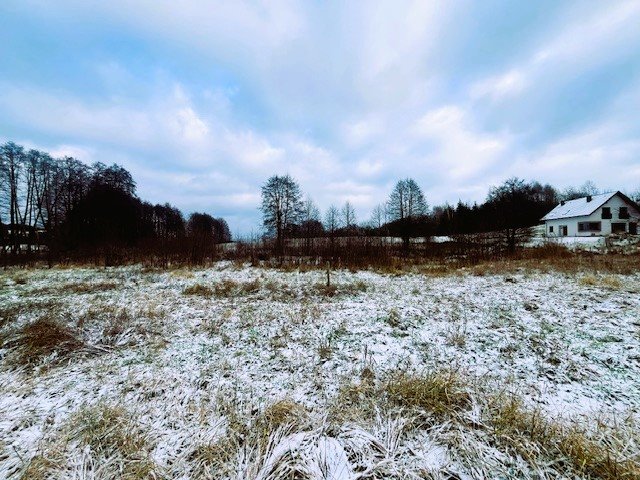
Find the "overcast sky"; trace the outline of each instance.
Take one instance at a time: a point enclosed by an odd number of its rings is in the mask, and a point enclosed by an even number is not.
[[[355,205],[359,221],[368,219],[373,206],[385,199],[397,179],[411,175],[423,187],[429,204],[483,200],[489,187],[513,175],[564,187],[591,179],[601,188],[634,190],[640,186],[640,1],[474,1],[352,2],[268,0],[255,2],[199,0],[1,0],[0,5],[0,141],[12,140],[60,155],[70,154],[86,162],[119,163],[133,173],[141,198],[154,202],[171,202],[187,213],[196,210],[227,218],[233,233],[259,230],[260,187],[272,173],[290,173],[322,208],[349,200]]]

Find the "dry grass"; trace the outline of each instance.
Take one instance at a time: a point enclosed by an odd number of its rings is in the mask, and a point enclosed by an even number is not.
[[[321,361],[325,361],[329,359],[332,355],[333,351],[331,344],[330,339],[323,339],[320,343],[318,347],[318,356]]]
[[[440,418],[451,417],[472,405],[467,386],[457,372],[444,370],[437,372],[431,372],[421,375],[410,375],[403,373],[392,376],[386,383],[384,390],[391,403],[402,407],[421,410],[431,413]]]
[[[479,429],[507,452],[520,456],[535,469],[543,465],[551,466],[558,471],[589,478],[607,480],[640,480],[640,435],[637,422],[630,418],[627,425],[605,423],[594,419],[588,429],[576,420],[559,421],[551,419],[539,409],[526,406],[517,396],[478,390],[472,381],[451,370],[442,370],[419,375],[402,373],[393,373],[377,383],[373,372],[366,368],[359,383],[348,383],[342,386],[330,412],[332,420],[339,423],[369,421],[380,411],[389,411],[394,408],[413,418],[413,425],[419,428],[432,422],[434,417],[439,422],[452,422],[464,428]],[[474,398],[480,399],[484,405],[481,420],[468,416],[475,403]]]
[[[27,277],[24,275],[16,275],[12,277],[13,282],[17,285],[25,285],[27,282]]]
[[[322,283],[316,284],[314,288],[315,292],[321,296],[328,297],[333,297],[341,295],[355,295],[361,292],[367,291],[368,285],[363,280],[358,280],[354,282],[344,283],[333,283],[329,285]]]
[[[238,446],[236,442],[230,438],[226,437],[204,444],[197,445],[190,453],[188,459],[194,466],[191,472],[193,478],[229,478],[233,473],[233,468],[230,464],[233,457],[237,454]]]
[[[620,454],[625,450],[625,441],[614,444],[610,439],[621,436],[622,430],[605,426],[596,422],[598,428],[606,430],[603,441],[596,438],[595,434],[575,423],[565,423],[548,419],[538,408],[526,408],[521,399],[511,396],[498,395],[492,399],[490,410],[490,420],[494,434],[502,444],[531,462],[535,462],[538,456],[554,459],[565,459],[568,468],[583,476],[605,480],[640,480],[640,454],[635,453],[635,458]]]
[[[197,295],[207,297],[215,296],[219,298],[229,298],[256,293],[260,291],[261,285],[260,281],[256,279],[244,282],[240,282],[228,279],[224,279],[216,283],[213,287],[198,283],[188,287],[183,290],[183,294],[188,295]]]
[[[14,323],[18,318],[20,314],[23,309],[21,305],[16,304],[9,305],[0,307],[0,328],[11,323]]]
[[[148,452],[150,446],[147,438],[123,407],[100,404],[96,406],[83,408],[73,416],[70,422],[70,436],[81,445],[89,448],[92,456],[104,459],[117,459],[112,464],[120,473],[122,479],[133,480],[155,478],[157,468],[149,457]]]
[[[241,288],[242,292],[247,294],[256,293],[260,290],[261,286],[260,280],[259,279],[255,279],[250,281],[242,283]]]
[[[396,269],[391,272],[379,271],[383,273],[401,274],[413,271],[422,274],[439,277],[469,273],[477,276],[500,275],[508,275],[517,273],[536,272],[548,273],[553,272],[591,275],[595,272],[602,274],[630,275],[640,271],[640,256],[636,255],[581,253],[573,253],[561,247],[559,250],[538,248],[525,249],[515,256],[501,258],[480,260],[473,262],[465,260],[457,260],[445,261],[436,259],[416,264],[413,268],[409,263],[405,264],[402,269]]]
[[[102,335],[105,343],[110,344],[115,343],[119,336],[123,335],[130,326],[132,320],[127,310],[121,309],[116,313],[109,317],[103,329]]]
[[[55,354],[58,361],[62,360],[83,349],[86,345],[73,330],[65,326],[57,320],[48,316],[43,316],[37,320],[22,327],[6,343],[8,347],[15,350],[12,356],[14,362],[18,364],[27,365],[39,363],[43,359]]]
[[[242,290],[242,284],[236,281],[228,279],[223,279],[215,285],[214,290],[216,296],[222,298],[227,298],[236,296],[240,294]]]
[[[61,285],[47,286],[35,289],[35,290],[23,292],[23,294],[31,296],[36,295],[60,295],[62,296],[68,294],[89,294],[102,292],[116,289],[120,287],[120,284],[112,281],[100,281],[98,282],[72,282]]]
[[[219,407],[227,419],[227,430],[225,435],[209,443],[197,445],[189,455],[189,461],[195,463],[192,472],[193,478],[239,478],[232,462],[243,449],[262,455],[269,450],[269,444],[276,432],[287,432],[302,431],[311,427],[306,410],[300,405],[288,399],[278,401],[268,406],[258,415],[249,414],[228,398],[220,402]]]
[[[101,292],[115,289],[119,287],[118,283],[107,281],[102,281],[100,282],[87,282],[71,283],[64,285],[60,288],[61,293],[66,293],[85,294]]]
[[[190,279],[195,278],[195,274],[190,270],[182,268],[178,268],[170,271],[170,276],[177,278]]]
[[[46,480],[55,477],[54,473],[64,468],[64,461],[59,452],[54,453],[50,452],[42,454],[38,454],[31,458],[20,475],[20,480]]]
[[[449,330],[446,334],[445,339],[445,343],[450,346],[454,346],[458,348],[463,348],[466,346],[467,338],[467,334],[464,328],[457,327]]]
[[[599,287],[605,288],[613,290],[620,290],[623,286],[622,282],[617,277],[610,275],[602,275],[598,276],[591,274],[580,276],[579,283],[584,286]]]
[[[265,433],[270,433],[279,428],[287,426],[294,426],[298,428],[302,428],[308,419],[306,410],[299,404],[288,399],[284,399],[267,406],[261,416],[256,423],[256,426],[263,429]]]
[[[187,287],[183,290],[183,295],[193,295],[198,296],[209,297],[213,296],[214,292],[212,288],[202,284],[198,283]]]
[[[338,293],[338,286],[334,284],[326,285],[325,283],[321,283],[316,285],[315,289],[318,294],[325,297],[335,297]]]
[[[397,328],[401,326],[401,317],[399,312],[396,308],[392,308],[388,313],[388,315],[384,317],[384,321],[390,326],[393,328]]]
[[[601,284],[609,289],[618,290],[622,288],[622,283],[617,277],[611,276],[606,276],[601,279]]]

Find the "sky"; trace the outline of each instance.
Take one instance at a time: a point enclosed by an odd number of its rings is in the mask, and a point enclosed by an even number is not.
[[[226,218],[234,234],[249,235],[261,232],[260,188],[271,174],[291,174],[321,209],[351,201],[361,222],[370,218],[372,208],[386,199],[397,179],[413,177],[422,188],[429,204],[483,201],[490,187],[514,176],[563,188],[593,180],[600,189],[633,191],[640,188],[640,1],[419,1],[359,2],[276,0],[253,1],[233,0],[1,0],[0,5],[0,139],[47,151],[57,156],[71,155],[85,162],[118,163],[133,173],[140,198],[156,203],[170,202],[186,212],[201,211]]]

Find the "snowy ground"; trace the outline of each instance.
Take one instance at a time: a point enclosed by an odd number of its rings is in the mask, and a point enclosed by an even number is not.
[[[303,473],[299,478],[562,478],[563,466],[536,463],[525,456],[508,453],[482,434],[449,420],[430,423],[428,428],[411,427],[413,412],[376,410],[372,418],[343,420],[335,413],[343,386],[363,383],[363,370],[374,372],[376,380],[399,371],[416,373],[452,369],[486,389],[513,391],[528,405],[540,407],[549,418],[592,419],[620,419],[640,414],[640,275],[614,276],[521,273],[505,276],[477,276],[462,274],[439,277],[410,274],[395,276],[366,272],[333,272],[334,291],[324,289],[325,272],[280,272],[220,263],[210,270],[146,272],[139,268],[7,271],[0,276],[0,307],[8,320],[0,323],[0,478],[36,478],[36,470],[49,478],[279,478],[276,461],[287,454]],[[295,403],[306,420],[298,429],[270,431],[269,444],[243,444],[223,459],[231,467],[218,470],[195,453],[224,439],[236,414],[254,418],[282,399]],[[14,341],[21,327],[46,314],[74,330],[87,346],[66,358],[56,354],[21,366],[15,360],[20,345]],[[106,410],[120,412],[126,429],[138,431],[150,466],[143,474],[122,470],[129,457],[86,440],[81,422]],[[637,445],[629,445],[629,457],[638,460]],[[204,289],[188,295],[189,288],[198,285]],[[474,400],[469,415],[482,403]]]

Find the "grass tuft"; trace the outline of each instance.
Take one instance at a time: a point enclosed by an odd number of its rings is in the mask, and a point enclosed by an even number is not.
[[[471,398],[461,377],[455,371],[440,371],[419,375],[410,375],[402,373],[389,379],[385,386],[385,391],[391,403],[402,407],[420,409],[434,414],[438,417],[450,417],[469,407],[471,403]]]
[[[541,454],[548,458],[564,459],[567,467],[588,478],[598,478],[604,480],[628,480],[640,478],[640,454],[634,459],[620,454],[624,449],[625,440],[619,441],[617,446],[612,442],[622,431],[600,425],[599,428],[606,429],[603,436],[607,441],[599,441],[593,433],[575,423],[567,424],[547,418],[538,408],[527,408],[522,400],[514,396],[497,395],[493,400],[490,416],[490,421],[496,436],[503,445],[530,461],[535,461],[534,456]]]
[[[80,444],[89,448],[92,455],[105,459],[117,459],[119,478],[130,480],[156,478],[156,466],[148,454],[149,445],[146,437],[131,418],[126,410],[121,407],[101,404],[93,407],[86,407],[77,412],[71,420],[71,429],[72,435]]]
[[[258,426],[262,426],[267,433],[271,433],[279,428],[287,426],[295,426],[300,427],[306,422],[307,418],[306,410],[299,404],[287,399],[276,402],[268,406],[256,423]]]
[[[56,470],[60,468],[60,463],[46,455],[35,455],[27,464],[20,476],[20,480],[45,480],[51,478]]]
[[[194,295],[198,296],[209,297],[213,296],[214,292],[212,288],[202,284],[198,283],[187,287],[183,290],[183,295]]]
[[[89,283],[91,282],[83,283],[71,283],[64,285],[60,288],[61,293],[65,293],[85,294],[94,293],[116,289],[119,285],[114,282],[101,281],[103,282]]]
[[[43,358],[56,354],[58,359],[64,359],[86,346],[84,342],[73,331],[56,320],[47,316],[44,316],[33,322],[25,325],[18,331],[15,337],[7,342],[9,347],[16,349],[15,362],[24,365],[39,363]]]

